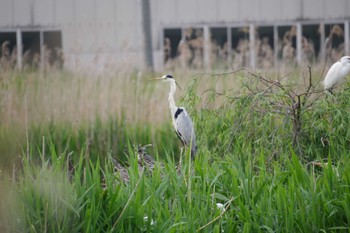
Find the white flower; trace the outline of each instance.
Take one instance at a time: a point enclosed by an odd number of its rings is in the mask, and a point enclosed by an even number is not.
[[[148,216],[145,216],[143,219],[145,223],[148,222]],[[151,220],[151,226],[155,224],[155,220],[154,222],[152,218]]]
[[[217,203],[216,205],[218,209],[221,209],[219,210],[224,211],[225,207],[224,204],[220,203]]]

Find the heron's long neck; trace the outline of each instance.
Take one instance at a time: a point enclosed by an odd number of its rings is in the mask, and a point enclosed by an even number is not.
[[[176,86],[175,81],[171,81],[173,82],[170,82],[170,90],[168,100],[170,105],[170,109],[172,114],[173,117],[175,113],[177,108],[175,104],[174,95],[176,90]]]

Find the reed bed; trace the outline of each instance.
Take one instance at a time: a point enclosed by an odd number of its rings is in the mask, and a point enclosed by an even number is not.
[[[328,96],[318,90],[321,71],[307,70],[287,75],[258,73],[245,70],[217,75],[201,73],[193,74],[182,72],[174,72],[175,77],[182,87],[177,93],[178,106],[186,106],[194,121],[199,147],[198,155],[194,161],[190,160],[189,151],[185,150],[180,171],[176,168],[179,160],[180,146],[171,125],[167,101],[168,86],[147,80],[159,74],[141,73],[90,77],[66,72],[60,72],[44,75],[37,73],[11,73],[1,77],[1,112],[0,232],[349,232],[350,211],[349,122],[349,91],[346,84],[337,90],[335,96]],[[140,169],[135,145],[154,144],[146,151],[163,165],[156,165],[152,172],[147,167]],[[126,168],[130,179],[124,183],[112,163],[116,159]]]

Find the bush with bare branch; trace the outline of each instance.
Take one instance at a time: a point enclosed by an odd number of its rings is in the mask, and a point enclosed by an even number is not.
[[[211,127],[210,131],[222,133],[213,137],[205,135],[203,140],[210,148],[214,147],[222,154],[228,154],[238,147],[246,154],[252,154],[261,153],[255,148],[265,148],[273,159],[291,148],[305,161],[311,161],[318,157],[327,158],[329,153],[334,154],[341,153],[346,148],[350,141],[346,129],[350,122],[347,118],[346,112],[350,107],[345,100],[349,95],[348,91],[344,91],[332,96],[328,96],[319,88],[319,84],[312,75],[312,70],[309,66],[302,74],[294,74],[288,77],[275,80],[258,73],[243,69],[229,73],[221,74],[227,78],[238,78],[242,86],[238,89],[221,92],[211,89],[204,92],[224,97],[226,101],[218,110],[203,110],[201,114],[213,115],[212,122],[201,123]],[[226,144],[226,148],[219,147]]]

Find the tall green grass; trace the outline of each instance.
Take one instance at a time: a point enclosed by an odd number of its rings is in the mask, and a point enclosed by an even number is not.
[[[179,144],[167,115],[159,123],[128,117],[127,112],[120,115],[111,112],[107,118],[99,117],[98,113],[91,119],[77,124],[66,119],[56,118],[47,122],[27,124],[20,141],[9,134],[7,141],[17,140],[18,144],[12,146],[21,153],[14,169],[3,169],[0,173],[0,232],[349,232],[350,210],[350,178],[349,143],[348,90],[341,90],[333,97],[317,93],[310,108],[301,108],[301,127],[297,145],[293,141],[293,115],[274,112],[276,105],[269,105],[273,100],[288,105],[289,98],[283,99],[285,92],[275,88],[269,95],[261,94],[251,95],[251,90],[237,87],[238,80],[252,79],[246,72],[218,77],[207,75],[193,77],[183,89],[178,105],[186,106],[193,119],[198,139],[199,151],[195,161],[190,161],[189,151],[185,151],[180,173],[176,169],[179,153]],[[134,145],[154,143],[148,152],[164,164],[157,166],[152,173],[146,168],[140,170]],[[126,164],[131,181],[123,183],[113,167],[112,158],[117,158]],[[165,102],[164,110],[168,112],[166,91],[156,95],[157,103]],[[132,99],[137,106],[141,100],[155,101],[150,93],[146,94],[147,98]],[[296,76],[287,84],[292,88],[299,88],[295,83],[300,77]],[[8,125],[1,125],[2,132],[8,132]],[[158,89],[152,85],[146,90],[151,91]],[[224,205],[223,210],[217,207],[218,202]]]

